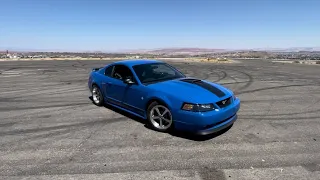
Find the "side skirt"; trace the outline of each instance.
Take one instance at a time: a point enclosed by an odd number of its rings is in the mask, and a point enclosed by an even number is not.
[[[115,101],[109,99],[109,97],[105,103],[114,107],[122,110],[129,113],[144,119],[146,119],[146,117],[131,110],[132,109],[134,109],[129,107],[132,107],[125,104],[119,102],[115,102]]]

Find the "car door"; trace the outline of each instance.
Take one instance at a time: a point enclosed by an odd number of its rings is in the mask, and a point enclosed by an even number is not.
[[[146,94],[142,85],[136,84],[130,84],[125,88],[123,102],[125,106],[126,106],[132,111],[142,116],[144,116],[145,109],[144,104]]]
[[[118,80],[119,81],[115,82],[113,86],[114,86],[117,91],[117,99],[119,99],[122,103],[122,107],[123,107],[133,112],[143,116],[144,112],[142,106],[143,95],[142,87],[143,86],[139,85],[131,69],[124,65],[117,65],[114,70],[113,75],[114,78]],[[126,83],[124,82],[125,78],[129,78],[131,81],[131,83]]]
[[[102,84],[107,102],[120,106],[123,106],[122,101],[124,94],[124,89],[126,84],[123,81],[123,77],[125,76],[124,71],[124,65],[112,65],[114,66],[107,67],[105,71],[105,78]]]
[[[112,101],[114,98],[114,93],[113,95],[114,89],[114,87],[112,85],[114,81],[114,80],[112,76],[114,69],[114,65],[113,65],[106,67],[104,74],[104,77],[103,75],[101,84],[102,88],[102,91],[104,95],[106,101]]]
[[[143,87],[137,83],[137,81],[134,76],[132,71],[125,65],[115,65],[111,67],[106,68],[105,74],[107,79],[104,82],[104,87],[106,96],[108,102],[122,107],[133,112],[143,116],[144,112],[143,108],[144,94]],[[124,78],[130,77],[133,83],[129,84],[124,82]]]

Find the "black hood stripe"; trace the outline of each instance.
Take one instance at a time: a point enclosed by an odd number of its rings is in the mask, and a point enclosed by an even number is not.
[[[203,81],[198,79],[194,79],[188,78],[186,79],[180,79],[180,81],[181,81],[197,85],[211,92],[217,96],[220,97],[222,97],[226,95],[224,92],[214,86]]]

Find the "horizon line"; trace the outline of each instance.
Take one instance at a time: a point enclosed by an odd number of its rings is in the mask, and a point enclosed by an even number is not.
[[[302,46],[298,47],[267,47],[247,48],[220,48],[200,47],[171,47],[145,48],[129,49],[107,50],[70,50],[64,49],[66,50],[60,49],[56,49],[52,48],[50,49],[32,48],[30,49],[26,48],[6,47],[8,48],[2,47],[0,47],[0,52],[10,51],[21,52],[75,52],[82,53],[86,52],[86,53],[90,52],[115,53],[124,53],[129,52],[131,53],[137,51],[153,51],[170,49],[174,50],[183,49],[195,49],[206,50],[227,51],[243,51],[248,50],[246,51],[253,50],[266,51],[283,50],[304,49],[319,49],[315,51],[320,51],[320,45],[319,47],[315,46]]]

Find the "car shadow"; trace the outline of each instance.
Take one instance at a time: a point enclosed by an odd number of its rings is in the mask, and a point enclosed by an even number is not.
[[[232,128],[233,124],[228,127],[217,132],[207,135],[198,135],[187,132],[182,131],[178,131],[176,130],[172,132],[169,133],[173,136],[174,136],[190,140],[197,141],[205,141],[213,139],[221,135],[222,135],[228,131]]]
[[[169,134],[173,136],[190,140],[197,141],[206,141],[217,137],[224,134],[232,128],[233,124],[228,127],[215,133],[214,133],[207,135],[197,135],[189,132],[178,130],[174,130],[168,133]],[[138,122],[144,124],[144,127],[150,130],[157,131],[153,129],[145,119],[139,117],[125,111],[112,106],[107,104],[105,104],[104,107],[115,112],[124,116],[128,118]],[[92,96],[90,96],[89,99],[92,100]]]

